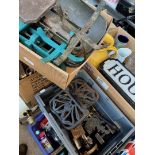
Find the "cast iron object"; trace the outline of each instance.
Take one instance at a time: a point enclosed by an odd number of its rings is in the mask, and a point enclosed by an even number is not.
[[[108,140],[108,139],[112,138],[114,134],[118,131],[118,128],[115,126],[108,124],[109,122],[107,123],[102,119],[95,113],[94,114],[89,116],[85,118],[83,122],[85,131],[91,136],[93,136],[101,145],[107,142]]]
[[[76,35],[72,37],[68,46],[63,55],[62,55],[55,60],[54,61],[55,64],[59,66],[59,65],[67,59],[67,55],[70,54],[77,45],[81,40],[85,42],[85,43],[89,45],[89,49],[88,50],[96,49],[100,48],[97,44],[101,39],[104,35],[106,31],[107,25],[107,24],[104,18],[100,16],[100,14],[104,6],[105,5],[104,0],[102,0],[96,10],[97,11],[94,11],[88,6],[83,2],[79,0],[60,0],[60,4],[64,15],[65,15],[67,19],[82,29],[80,31],[76,33]]]
[[[84,118],[88,115],[88,111],[80,107],[80,106],[73,98],[69,93],[70,92],[62,90],[55,96],[50,100],[50,106],[51,110],[59,119],[65,128],[69,130],[76,127],[77,125],[81,123]]]
[[[55,5],[56,0],[19,0],[19,16],[22,21],[26,23],[34,23],[38,22],[39,19],[44,16],[47,12],[48,11]]]
[[[102,134],[106,135],[111,133],[110,130],[106,129],[106,123],[105,122],[100,120],[97,116],[93,115],[92,117],[88,117],[86,120],[85,126],[84,127],[86,131],[90,134],[92,134],[97,128],[97,131],[102,133]]]
[[[73,80],[69,86],[69,90],[72,96],[74,96],[78,102],[79,102],[82,107],[87,108],[88,108],[96,103],[99,98],[99,97],[98,93],[87,84],[84,80],[80,79],[77,79]]]

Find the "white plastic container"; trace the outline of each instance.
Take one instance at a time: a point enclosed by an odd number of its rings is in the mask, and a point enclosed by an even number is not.
[[[118,60],[122,63],[124,62],[126,58],[132,54],[132,53],[131,49],[127,48],[122,48],[118,49],[118,56],[115,58]]]

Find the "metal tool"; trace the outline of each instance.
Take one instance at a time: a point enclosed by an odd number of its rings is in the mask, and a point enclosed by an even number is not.
[[[62,90],[55,96],[50,100],[50,108],[52,112],[53,113],[57,116],[65,128],[69,130],[76,127],[88,114],[88,110],[83,109],[73,98],[69,93],[66,89],[66,91]]]
[[[67,20],[63,19],[64,20],[61,20],[61,16],[54,12],[55,11],[50,11],[45,17],[42,22],[41,24],[45,24],[43,25],[48,27],[46,28],[50,29],[48,30],[54,34],[54,36],[60,37],[59,38],[59,40],[62,40],[67,43],[69,42],[72,36],[69,33],[70,31],[74,33],[75,32],[77,31],[77,28],[69,28],[69,24],[70,24],[69,22],[67,23]],[[66,23],[67,25],[63,25]]]
[[[108,123],[103,120],[105,119],[100,118],[100,116],[94,111],[90,111],[90,115],[85,118],[83,122],[83,126],[85,130],[87,133],[98,141],[100,145],[102,145],[108,141],[108,139],[110,139],[113,135],[117,133],[118,129],[116,126],[109,125]]]

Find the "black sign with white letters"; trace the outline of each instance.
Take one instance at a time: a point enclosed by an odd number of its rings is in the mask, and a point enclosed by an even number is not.
[[[100,65],[100,71],[109,81],[122,96],[130,103],[132,107],[134,107],[135,101],[135,79],[134,75],[117,60],[113,59],[109,59],[105,61]]]

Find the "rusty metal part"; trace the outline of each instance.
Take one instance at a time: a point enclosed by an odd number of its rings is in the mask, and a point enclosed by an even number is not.
[[[50,108],[53,113],[57,116],[65,128],[69,130],[76,127],[88,114],[89,113],[88,110],[83,109],[73,98],[69,93],[67,90],[62,90],[50,100]]]
[[[85,133],[85,132],[82,126],[83,125],[78,125],[77,127],[72,129],[71,132],[74,138],[77,139],[81,136],[86,134]]]
[[[85,150],[84,154],[86,153],[91,154],[96,150],[94,146],[93,141],[91,137],[85,135],[85,132],[81,124],[80,125],[73,129],[71,131],[73,138],[73,140],[76,146],[79,151]],[[83,152],[80,153],[83,154]]]
[[[96,127],[98,131],[102,131],[104,134],[105,130],[105,127],[102,126],[100,120],[96,117],[88,117],[87,119],[86,117],[86,122],[84,126],[84,129],[90,134],[92,134],[96,129]]]
[[[69,42],[69,41],[71,37],[69,33],[71,31],[69,30],[64,29],[63,25],[63,21],[62,21],[60,16],[55,13],[51,11],[45,16],[45,19],[43,20],[45,24],[49,27],[53,34],[54,32],[54,35],[58,35],[63,41],[68,42]]]
[[[77,32],[75,36],[71,38],[70,42],[68,46],[63,55],[62,55],[55,60],[54,61],[55,64],[59,66],[59,65],[67,59],[68,53],[69,55],[80,41],[81,40],[83,39],[84,42],[86,34],[87,32],[88,34],[89,30],[98,18],[100,16],[100,12],[101,12],[103,8],[105,3],[104,4],[104,0],[102,0],[96,10],[91,17],[86,23],[82,29],[78,32]],[[95,49],[98,48],[97,45],[96,45],[92,47],[92,44],[89,44],[91,47]],[[91,43],[94,41],[89,41],[92,39],[88,38],[90,39],[86,39],[87,44],[88,43],[91,42]]]
[[[90,155],[95,152],[98,148],[97,144],[96,144],[88,151],[84,152],[84,154],[82,155]]]
[[[83,85],[80,87],[79,88],[76,92],[78,95],[78,99],[82,106],[86,108],[88,108],[97,102],[97,101],[99,97],[98,93],[86,84],[84,85]]]
[[[104,118],[104,114],[103,117],[101,113],[101,116],[96,110],[94,107],[91,107],[91,110],[89,110],[90,112],[89,113],[89,117],[91,117],[95,114],[98,119],[99,117],[99,119],[103,121],[101,122],[108,124],[109,127],[114,130],[120,130],[121,129],[120,125],[116,122],[113,122],[113,123]]]
[[[82,147],[81,144],[80,140],[78,139],[83,135],[85,135],[85,132],[81,124],[76,127],[77,128],[71,129],[72,137],[73,135],[73,140],[78,150]]]
[[[73,80],[69,86],[69,90],[72,95],[73,96],[75,97],[78,102],[79,102],[81,106],[85,108],[89,108],[91,106],[96,103],[99,98],[99,94],[87,84],[84,80],[80,79],[76,79],[74,80]]]
[[[94,114],[93,115],[88,117],[85,119],[86,123],[85,122],[84,129],[90,134],[92,134],[96,129],[98,133],[100,133],[105,136],[106,135],[111,134],[109,133],[114,134],[116,132],[117,128],[115,126],[115,129],[102,119],[97,116],[99,115]]]
[[[38,22],[39,19],[45,15],[45,13],[47,13],[55,4],[56,0],[19,0],[19,16],[21,20],[25,23],[34,23]]]
[[[91,114],[87,117],[86,118],[83,122],[83,126],[85,130],[89,135],[94,137],[100,144],[101,146],[104,142],[105,144],[107,140],[108,137],[108,139],[112,136],[117,132],[117,128],[116,126],[114,130],[114,127],[110,127],[113,125],[110,125],[99,117],[98,118],[98,114],[94,113],[92,114]]]

